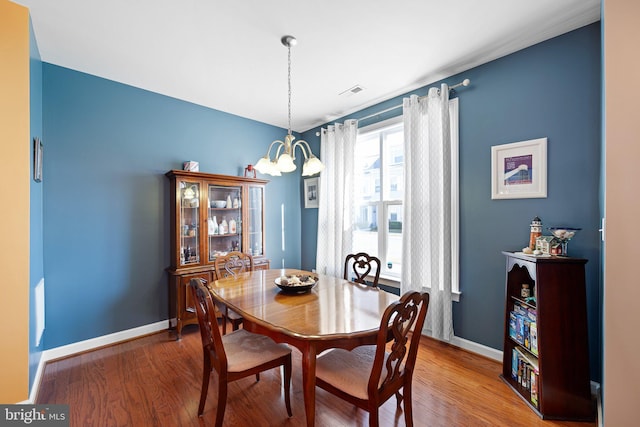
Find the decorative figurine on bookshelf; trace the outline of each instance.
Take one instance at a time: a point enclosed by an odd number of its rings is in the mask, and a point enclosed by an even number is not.
[[[530,233],[529,248],[533,250],[536,249],[536,239],[542,235],[542,221],[537,215],[532,221],[530,225]]]
[[[552,245],[556,242],[556,239],[552,236],[539,236],[536,240],[535,249],[540,250],[542,254],[551,254],[551,249]]]

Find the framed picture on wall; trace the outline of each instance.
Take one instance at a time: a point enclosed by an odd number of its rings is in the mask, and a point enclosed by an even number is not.
[[[547,137],[531,140],[500,145],[491,147],[491,199],[547,198]]]
[[[309,178],[304,180],[304,204],[305,208],[319,208],[319,181],[318,176],[314,178]]]
[[[42,142],[39,137],[34,138],[33,163],[33,174],[34,174],[33,178],[35,182],[42,182],[42,172],[43,150],[43,146]]]

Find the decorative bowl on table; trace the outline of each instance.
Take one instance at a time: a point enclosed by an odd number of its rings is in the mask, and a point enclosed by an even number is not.
[[[212,200],[211,203],[211,207],[214,208],[225,208],[226,206],[226,201],[224,200]]]
[[[574,237],[577,232],[581,230],[581,228],[561,227],[548,227],[549,231],[553,234],[554,237],[560,241],[562,250],[560,256],[568,256],[567,249],[569,239],[570,241]]]
[[[275,279],[275,283],[283,293],[294,294],[299,294],[308,292],[317,284],[318,278],[310,275],[284,275]]]

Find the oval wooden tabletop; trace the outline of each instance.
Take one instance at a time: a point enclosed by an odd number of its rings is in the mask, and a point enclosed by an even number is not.
[[[379,329],[381,317],[387,306],[398,300],[398,296],[379,289],[350,282],[344,279],[295,269],[272,269],[243,273],[234,278],[225,278],[214,282],[209,285],[214,297],[222,301],[249,321],[264,325],[289,335],[307,339],[337,338],[343,335],[352,337]],[[292,274],[301,275],[310,275],[318,278],[317,284],[307,293],[294,295],[283,293],[274,281],[279,277]]]

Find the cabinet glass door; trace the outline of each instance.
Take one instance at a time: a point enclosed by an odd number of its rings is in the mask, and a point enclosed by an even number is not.
[[[261,187],[249,187],[249,217],[250,221],[249,230],[249,240],[250,246],[247,251],[254,256],[263,255],[263,193],[264,189]]]
[[[200,255],[201,251],[199,238],[200,224],[200,186],[199,182],[179,181],[180,201],[179,229],[180,241],[180,265],[198,264],[200,261]]]
[[[209,262],[213,262],[217,256],[226,254],[231,251],[242,251],[242,187],[238,186],[222,186],[209,184],[208,187],[208,203],[209,205],[207,219],[207,236],[209,252],[208,257]]]

